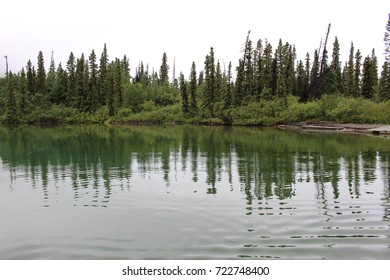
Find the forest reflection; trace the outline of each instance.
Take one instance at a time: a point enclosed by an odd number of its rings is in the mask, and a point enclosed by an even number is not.
[[[67,183],[71,184],[75,198],[82,196],[85,189],[92,193],[91,204],[101,205],[110,201],[113,186],[122,190],[129,189],[134,171],[139,175],[160,174],[160,180],[168,184],[175,180],[175,173],[180,165],[180,172],[190,173],[190,181],[205,186],[204,191],[209,194],[218,195],[218,188],[227,183],[234,189],[238,188],[244,193],[248,204],[254,199],[262,199],[274,197],[280,200],[294,197],[296,184],[309,183],[316,187],[319,200],[324,194],[324,184],[331,184],[334,200],[340,196],[340,179],[344,178],[351,196],[358,198],[361,194],[361,185],[378,179],[383,182],[385,199],[389,205],[390,149],[389,140],[367,136],[326,133],[307,133],[279,131],[272,129],[229,127],[161,126],[120,126],[116,127],[94,126],[43,128],[34,127],[0,128],[0,157],[3,168],[1,172],[10,171],[10,188],[14,188],[17,181],[21,177],[31,182],[32,187],[41,186],[46,198],[50,196],[50,188]]]

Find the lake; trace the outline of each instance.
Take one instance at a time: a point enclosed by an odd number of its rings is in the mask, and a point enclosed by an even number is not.
[[[0,259],[74,259],[78,260],[113,259],[390,259],[390,140],[366,135],[293,131],[240,127],[150,126],[76,126],[72,127],[41,128],[37,127],[0,128]]]

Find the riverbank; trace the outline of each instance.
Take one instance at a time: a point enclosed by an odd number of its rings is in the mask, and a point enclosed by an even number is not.
[[[11,115],[6,109],[0,116],[0,123],[14,125],[22,124],[33,125],[96,124],[180,124],[207,125],[242,126],[255,126],[270,127],[281,126],[281,128],[299,129],[361,131],[378,127],[382,124],[390,124],[390,101],[377,103],[373,101],[360,98],[347,98],[334,95],[330,95],[305,103],[300,103],[296,97],[290,95],[287,100],[281,99],[251,101],[244,105],[226,109],[216,108],[212,115],[199,109],[194,116],[184,113],[180,103],[163,106],[156,106],[148,102],[139,110],[125,107],[121,108],[112,115],[106,105],[89,112],[85,112],[73,107],[55,104],[46,104],[46,106],[34,106],[30,113]]]
[[[352,123],[344,124],[325,122],[309,123],[303,122],[298,123],[289,123],[283,124],[276,126],[280,129],[300,130],[313,131],[332,131],[347,132],[364,133],[368,133],[376,135],[390,135],[390,125],[366,124],[356,124]]]

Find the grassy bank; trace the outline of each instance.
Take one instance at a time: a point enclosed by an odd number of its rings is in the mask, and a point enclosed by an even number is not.
[[[93,113],[81,112],[74,108],[58,105],[43,107],[37,107],[29,114],[18,118],[16,122],[22,124],[91,124],[95,123],[128,124],[161,124],[165,123],[190,124],[239,125],[246,126],[252,125],[269,126],[289,122],[310,122],[327,121],[341,123],[390,124],[390,101],[378,103],[362,98],[348,98],[335,95],[325,95],[320,99],[300,104],[295,96],[290,96],[286,99],[263,100],[255,102],[248,102],[246,105],[225,110],[216,110],[215,117],[210,117],[199,114],[194,117],[189,117],[182,113],[180,102],[166,106],[152,106],[148,103],[143,104],[142,110],[135,112],[130,108],[121,108],[114,116],[110,117],[107,107],[101,107]],[[6,115],[1,115],[0,122],[6,123]]]

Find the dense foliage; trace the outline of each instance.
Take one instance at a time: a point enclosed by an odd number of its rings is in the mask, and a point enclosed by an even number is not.
[[[99,61],[93,49],[87,59],[83,54],[77,59],[71,51],[65,67],[60,63],[56,66],[52,55],[49,70],[46,74],[43,53],[39,52],[37,60],[37,69],[29,59],[25,67],[17,74],[7,71],[6,76],[0,79],[0,121],[8,124],[27,123],[100,123],[106,122],[149,123],[177,122],[182,123],[206,123],[248,125],[270,125],[281,122],[326,120],[344,122],[390,123],[390,19],[385,31],[386,58],[379,76],[378,61],[374,51],[363,58],[361,52],[351,43],[348,60],[343,66],[340,57],[340,43],[335,36],[330,60],[327,47],[328,33],[324,43],[320,48],[315,50],[312,57],[308,52],[304,60],[297,60],[295,45],[280,40],[275,50],[268,41],[259,40],[253,45],[249,32],[244,45],[243,56],[238,62],[234,80],[231,61],[226,70],[216,58],[212,46],[205,58],[204,67],[197,73],[195,62],[192,63],[190,75],[187,80],[181,72],[178,81],[173,73],[172,83],[169,78],[168,54],[163,53],[161,66],[158,73],[149,71],[149,67],[141,61],[135,70],[135,74],[131,76],[129,61],[126,55],[121,59],[117,58],[111,61],[105,44]]]

